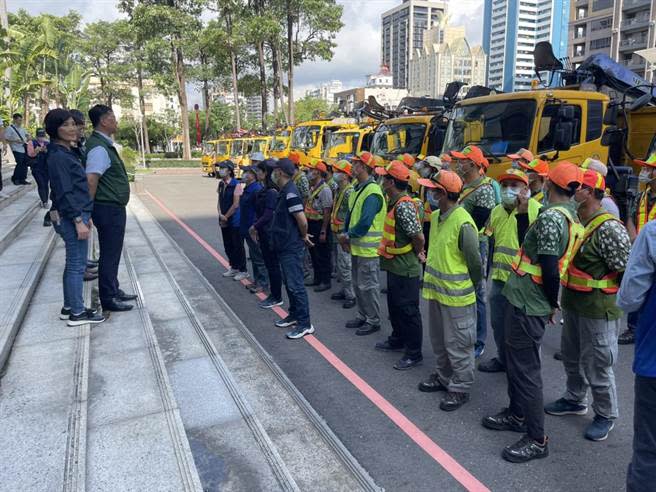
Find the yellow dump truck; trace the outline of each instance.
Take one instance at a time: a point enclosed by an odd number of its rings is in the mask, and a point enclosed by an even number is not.
[[[283,129],[276,130],[270,145],[269,156],[273,158],[280,159],[285,158],[289,156],[291,140],[291,136],[293,128],[289,126]]]
[[[323,160],[331,164],[348,156],[352,156],[364,150],[369,150],[374,128],[369,125],[364,126],[354,125],[350,125],[331,133],[325,148],[323,156]]]
[[[376,129],[371,144],[371,152],[384,158],[385,161],[390,161],[400,154],[408,153],[414,156],[421,155],[439,155],[441,147],[445,122],[444,117],[436,114],[416,114],[405,116],[400,116],[383,121]]]
[[[290,149],[297,152],[300,157],[300,163],[305,164],[323,159],[325,149],[330,139],[331,134],[343,128],[348,128],[356,123],[354,119],[340,118],[335,119],[313,120],[304,122],[297,125],[292,132]]]
[[[202,174],[209,176],[214,176],[215,172],[214,166],[216,153],[216,145],[219,140],[211,140],[203,143],[203,152],[201,158],[201,170]]]

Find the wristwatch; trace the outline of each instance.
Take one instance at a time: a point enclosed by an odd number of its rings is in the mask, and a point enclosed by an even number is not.
[[[76,224],[82,223],[83,221],[82,217],[80,216],[78,216],[73,219]]]

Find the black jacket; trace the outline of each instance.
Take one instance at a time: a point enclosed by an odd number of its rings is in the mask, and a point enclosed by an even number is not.
[[[62,217],[69,219],[81,216],[83,212],[90,214],[93,208],[93,201],[89,194],[86,174],[77,155],[71,150],[57,144],[52,143],[48,145],[47,160],[48,174],[50,179],[52,206],[52,210],[57,210]]]

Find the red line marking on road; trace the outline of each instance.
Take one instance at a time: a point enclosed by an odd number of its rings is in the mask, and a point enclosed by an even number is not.
[[[372,387],[327,347],[313,335],[307,335],[303,339],[352,384],[411,439],[468,491],[477,492],[489,492],[488,488],[477,479],[394,406]],[[226,268],[230,267],[228,261],[190,227],[180,219],[161,201],[148,191],[144,191],[150,198],[194,239],[213,257]],[[273,311],[282,318],[287,317],[287,312],[277,306]],[[264,299],[264,294],[258,294],[259,299]],[[241,282],[245,285],[251,284],[247,281]]]

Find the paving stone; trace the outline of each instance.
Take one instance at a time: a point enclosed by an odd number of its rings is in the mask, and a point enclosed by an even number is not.
[[[191,322],[187,319],[180,318],[172,320],[158,322],[155,328],[157,334],[158,342],[167,366],[174,362],[203,356],[207,354],[206,348],[202,344],[199,339]]]

